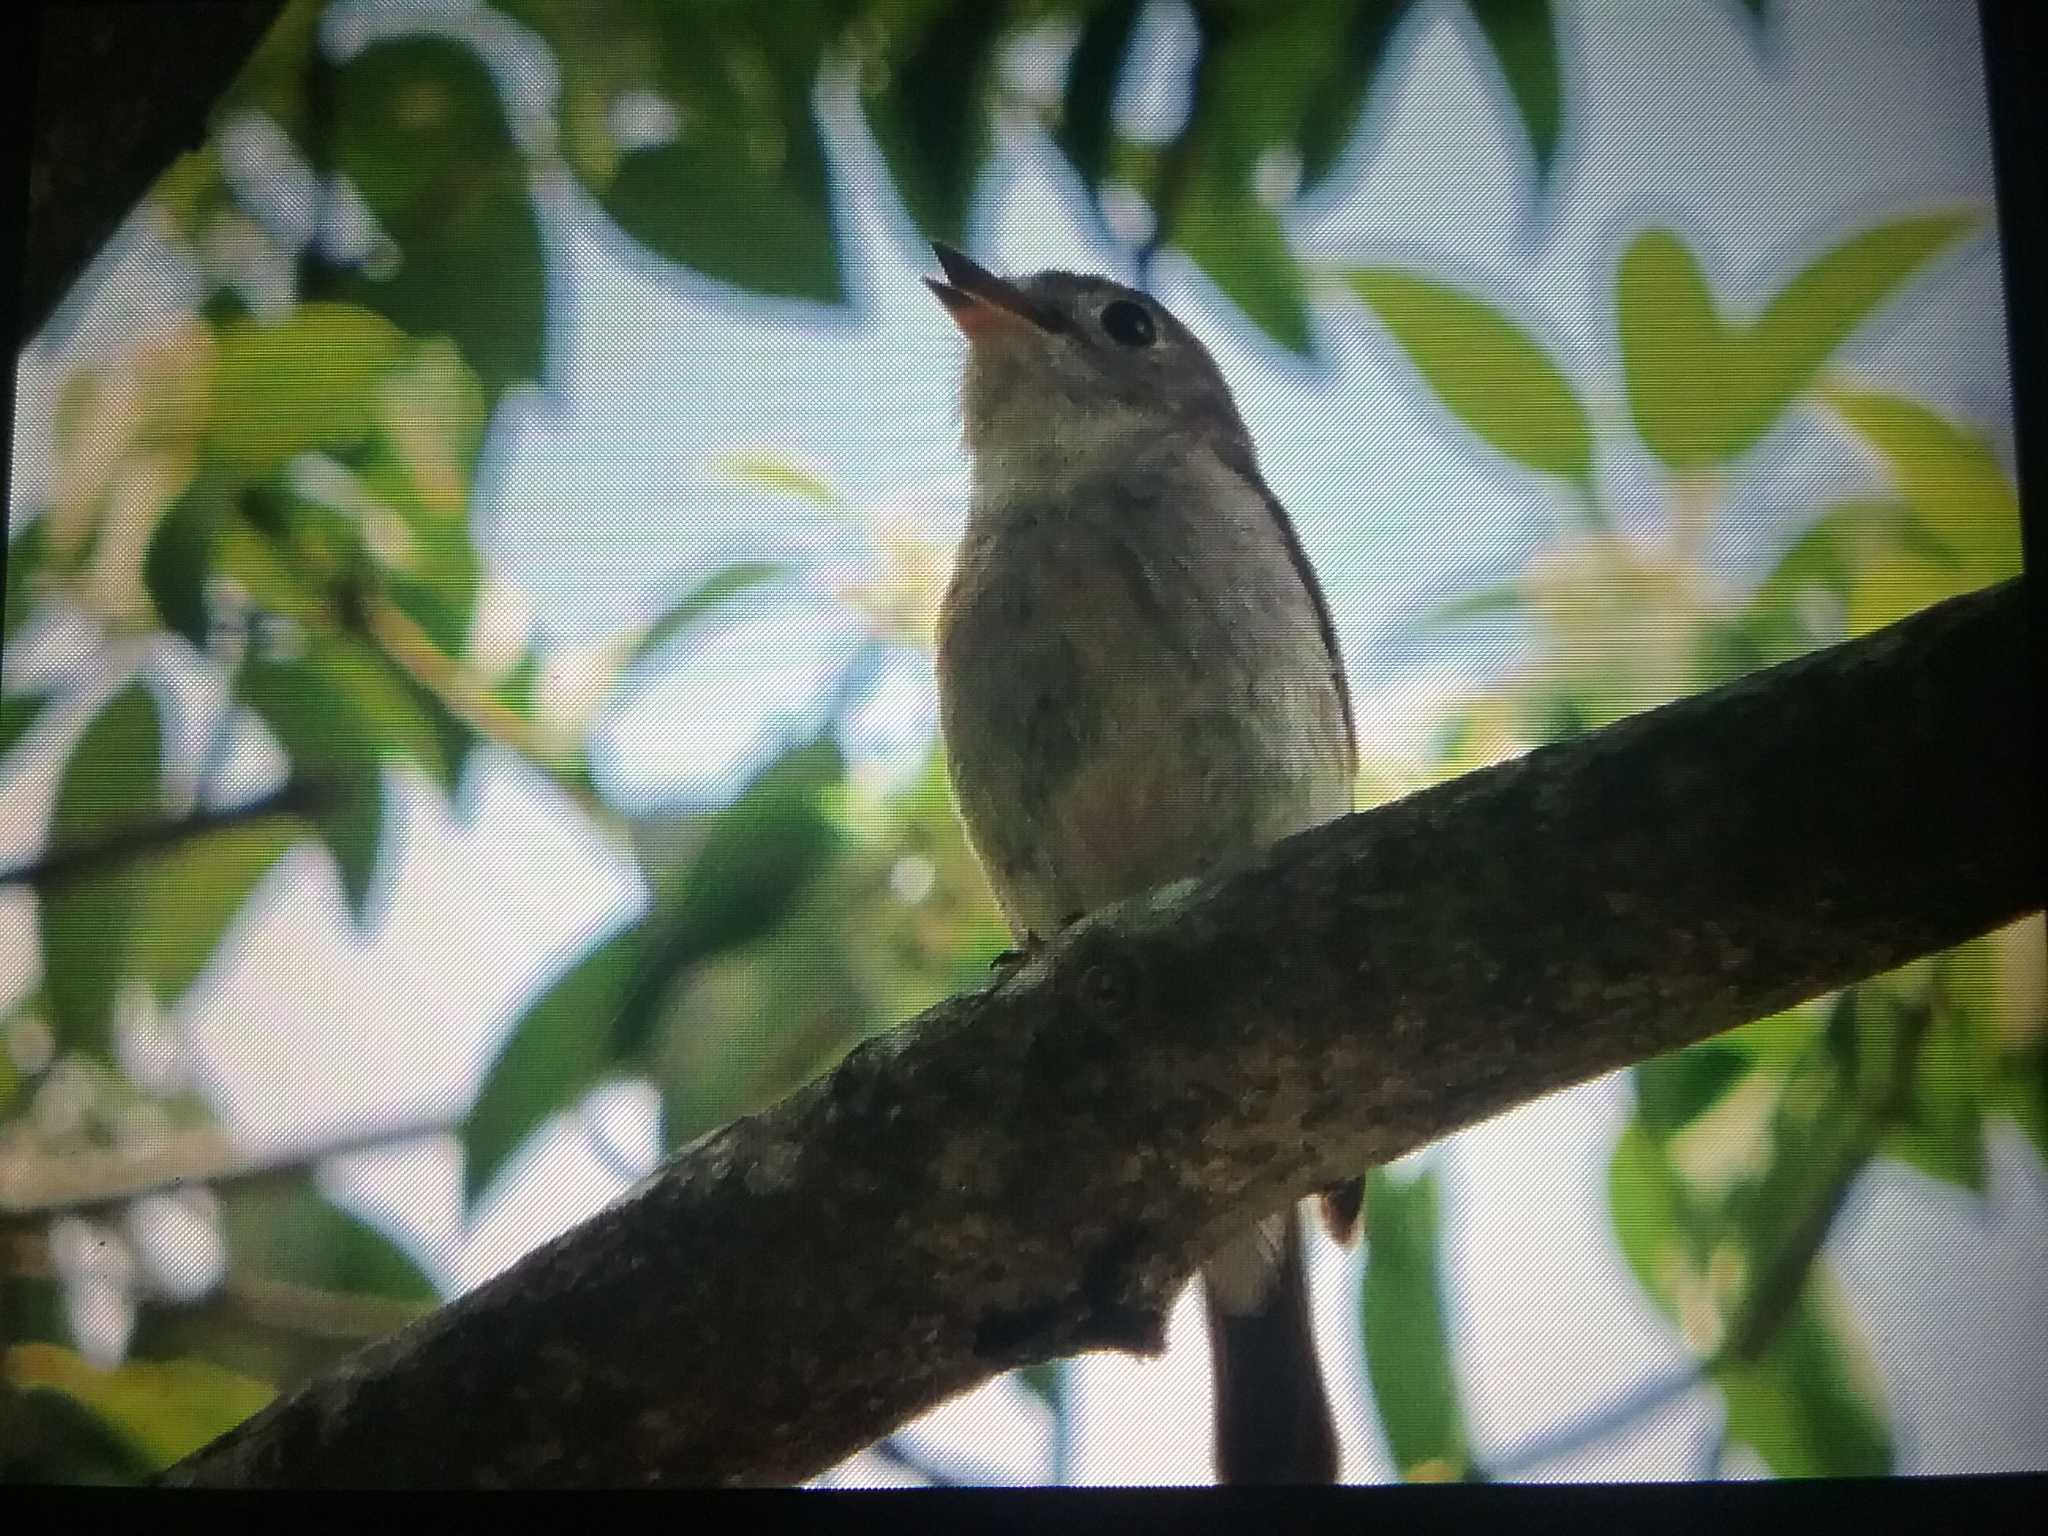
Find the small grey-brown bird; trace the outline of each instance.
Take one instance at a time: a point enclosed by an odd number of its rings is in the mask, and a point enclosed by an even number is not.
[[[940,244],[944,280],[926,279],[968,340],[962,415],[973,470],[970,515],[938,623],[937,671],[948,766],[967,833],[1020,945],[1049,937],[1072,916],[1190,874],[1351,810],[1356,751],[1348,688],[1326,602],[1286,512],[1261,478],[1251,440],[1224,379],[1201,342],[1154,298],[1105,278],[1051,270],[1008,281]],[[1311,1333],[1300,1218],[1290,1206],[1216,1252],[1202,1266],[1216,1386],[1215,1462],[1223,1482],[1328,1482],[1338,1475],[1337,1441]],[[1355,1182],[1323,1196],[1332,1231],[1347,1238],[1359,1208]]]

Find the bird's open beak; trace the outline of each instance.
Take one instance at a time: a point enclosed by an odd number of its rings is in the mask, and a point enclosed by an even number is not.
[[[945,281],[927,277],[926,283],[945,306],[959,329],[971,339],[1023,328],[1049,329],[1038,315],[1036,305],[1019,289],[946,244],[935,242],[932,248],[947,277]]]

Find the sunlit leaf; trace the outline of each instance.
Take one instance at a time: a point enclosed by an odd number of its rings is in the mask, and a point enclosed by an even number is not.
[[[44,1389],[60,1391],[91,1410],[133,1448],[152,1470],[163,1468],[229,1430],[268,1404],[275,1392],[268,1383],[249,1379],[202,1361],[131,1363],[109,1370],[96,1369],[71,1350],[34,1341],[9,1347],[3,1359],[6,1382],[17,1391]]]
[[[407,339],[388,319],[358,307],[331,303],[300,304],[277,324],[235,323],[222,331],[218,340],[208,434],[203,447],[207,463],[232,478],[253,478],[280,466],[297,454],[315,448],[344,448],[361,440],[371,427],[375,382],[401,355]]]
[[[1346,282],[1374,311],[1443,405],[1500,453],[1528,467],[1585,483],[1592,471],[1592,440],[1589,420],[1575,392],[1543,347],[1496,307],[1416,274],[1385,267],[1346,272]]]
[[[781,455],[761,450],[744,450],[721,455],[712,465],[714,470],[733,479],[768,489],[790,493],[829,509],[843,509],[846,500],[828,480]]]
[[[615,1063],[614,1024],[642,964],[643,935],[637,922],[599,942],[533,998],[509,1032],[462,1124],[465,1209],[471,1210],[511,1156],[546,1119],[576,1103]]]
[[[635,642],[621,667],[621,675],[631,671],[712,613],[743,594],[785,574],[788,568],[782,562],[751,560],[726,565],[692,586],[664,611]]]
[[[1878,1149],[1942,1181],[1982,1195],[1986,1187],[1987,1169],[1983,1122],[1992,1093],[1996,1061],[1989,1020],[1979,1011],[1960,1004],[1939,976],[1912,1005],[1929,1010],[1900,1114]]]
[[[1668,466],[1681,472],[1729,463],[1753,447],[1813,382],[1828,358],[1872,313],[1930,259],[1979,222],[1973,214],[1906,217],[1879,224],[1830,248],[1792,278],[1751,325],[1724,322],[1694,254],[1670,230],[1648,229],[1629,243],[1616,277],[1617,329],[1631,414],[1642,439]]]
[[[1470,1469],[1470,1444],[1450,1349],[1441,1275],[1439,1198],[1435,1176],[1427,1171],[1405,1182],[1376,1169],[1368,1178],[1368,1228],[1371,1238],[1362,1291],[1363,1326],[1368,1380],[1395,1465],[1405,1480],[1446,1481],[1465,1477]]]
[[[1554,164],[1562,125],[1563,91],[1554,13],[1548,0],[1466,0],[1502,72],[1513,104],[1529,143],[1539,185],[1547,183]]]
[[[126,972],[140,877],[133,868],[118,868],[69,880],[40,892],[44,986],[59,1051],[76,1050],[112,1062],[115,996]],[[80,735],[60,779],[51,826],[51,846],[59,849],[98,840],[161,811],[161,734],[156,703],[147,686],[133,681],[115,695]]]
[[[2020,572],[2019,508],[2014,490],[1988,438],[1953,425],[1919,403],[1885,392],[1826,387],[1822,397],[1882,458],[1895,490],[1908,504],[1921,525],[1966,572],[1969,588],[2016,575]]]

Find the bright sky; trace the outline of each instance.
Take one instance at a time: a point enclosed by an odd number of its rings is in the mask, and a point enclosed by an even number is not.
[[[1563,3],[1568,67],[1583,87],[1547,210],[1528,210],[1526,153],[1471,52],[1461,6],[1435,0],[1401,34],[1393,73],[1354,152],[1371,170],[1342,201],[1294,225],[1310,263],[1403,262],[1464,279],[1544,337],[1591,400],[1602,432],[1601,488],[1627,528],[1655,527],[1665,504],[1657,469],[1624,429],[1608,293],[1621,242],[1649,222],[1672,223],[1698,249],[1717,293],[1746,312],[1816,250],[1881,215],[1991,202],[1988,143],[1974,11],[1946,0],[1841,5],[1774,3],[1771,42],[1759,61],[1726,2]],[[931,267],[840,93],[826,93],[854,306],[845,312],[743,298],[623,248],[563,187],[546,189],[563,306],[551,387],[501,414],[481,492],[482,534],[500,578],[527,593],[546,634],[571,645],[624,630],[716,561],[765,550],[830,551],[839,534],[813,510],[720,481],[710,462],[735,447],[769,446],[818,470],[854,500],[939,532],[958,526],[966,487],[954,402],[959,340],[918,280]],[[337,1130],[465,1104],[519,1000],[641,900],[631,866],[585,839],[529,772],[494,758],[461,821],[410,795],[371,935],[351,937],[322,856],[302,848],[285,861],[183,1019],[224,1112],[256,1142],[316,1137],[309,1105]],[[1162,264],[1160,295],[1211,344],[1331,595],[1369,742],[1398,757],[1426,738],[1444,694],[1508,661],[1509,632],[1483,631],[1426,658],[1396,643],[1399,619],[1445,591],[1507,576],[1564,512],[1555,492],[1461,436],[1356,306],[1322,306],[1328,366],[1313,372],[1265,345],[1184,262]],[[1427,1153],[1449,1180],[1452,1317],[1474,1435],[1485,1453],[1592,1410],[1680,1360],[1675,1338],[1626,1277],[1597,1194],[1628,1093],[1618,1078],[1524,1107]],[[1890,1385],[1905,1471],[1982,1470],[2048,1464],[2048,1176],[2015,1134],[1999,1131],[1991,1199],[1979,1210],[1913,1174],[1881,1169],[1861,1186],[1830,1248]],[[735,625],[649,682],[605,730],[604,779],[634,806],[717,799],[762,748],[812,711],[822,670],[854,632],[813,604]],[[448,1139],[359,1155],[333,1165],[332,1188],[394,1229],[453,1286],[470,1286],[625,1187],[576,1128],[558,1129],[467,1242],[458,1233],[459,1156]],[[1847,347],[1840,364],[2011,442],[1996,249],[1981,235],[1918,282]],[[1094,1356],[1081,1363],[1075,1475],[1084,1482],[1207,1480],[1206,1351],[1189,1297],[1157,1363]],[[995,267],[1127,270],[1085,225],[1068,176],[1036,132],[1006,131],[970,243]],[[1755,551],[1829,499],[1880,484],[1870,460],[1814,413],[1801,413],[1752,457],[1725,520],[1723,548]],[[140,235],[120,251],[69,336],[22,359],[17,507],[32,496],[62,360],[145,328],[181,275]],[[925,1449],[1023,1480],[1044,1475],[1040,1410],[1017,1387],[997,1382],[934,1413],[914,1433]],[[1388,1476],[1358,1368],[1356,1257],[1316,1251],[1317,1311],[1353,1478]],[[1696,1392],[1630,1433],[1538,1475],[1681,1477],[1697,1471],[1718,1419],[1712,1395]],[[929,676],[906,658],[866,711],[855,747],[881,773],[923,749],[934,720]],[[1170,128],[1187,55],[1183,13],[1154,6],[1147,69],[1123,103],[1134,132]],[[7,775],[0,857],[33,849],[52,788],[55,754]],[[32,908],[14,891],[0,900],[9,995],[33,971]],[[646,1143],[648,1096],[620,1089],[603,1104],[615,1141]],[[1952,1261],[1967,1254],[1974,1313],[1957,1317]],[[888,1482],[890,1469],[862,1456],[832,1480]]]

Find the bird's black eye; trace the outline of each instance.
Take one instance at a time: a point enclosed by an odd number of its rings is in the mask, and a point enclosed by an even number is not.
[[[1100,322],[1105,333],[1113,340],[1126,347],[1139,348],[1151,345],[1156,339],[1156,328],[1152,317],[1142,305],[1128,300],[1119,300],[1107,305],[1101,313]]]

